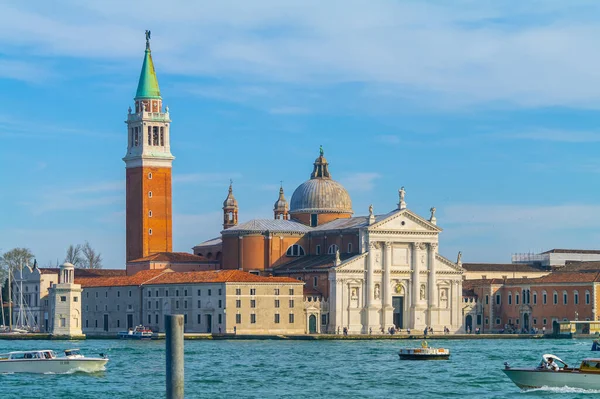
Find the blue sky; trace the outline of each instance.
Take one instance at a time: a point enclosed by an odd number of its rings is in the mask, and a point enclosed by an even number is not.
[[[600,72],[598,2],[531,1],[479,1],[431,2],[271,0],[210,2],[204,1],[85,2],[61,0],[2,3],[0,7],[0,171],[0,252],[19,246],[31,247],[41,265],[63,260],[67,245],[88,241],[103,254],[105,268],[124,268],[125,246],[124,157],[127,140],[124,121],[135,92],[144,52],[144,29],[152,29],[152,51],[163,98],[172,115],[174,250],[185,251],[220,232],[221,208],[231,177],[240,207],[240,220],[271,217],[281,179],[289,199],[295,187],[308,178],[322,144],[334,179],[341,181],[350,192],[356,215],[366,215],[371,202],[377,214],[394,210],[399,186],[406,186],[407,207],[426,217],[433,205],[441,228],[440,252],[453,260],[460,249],[466,262],[509,262],[511,253],[561,248],[598,248],[600,213],[598,201]]]

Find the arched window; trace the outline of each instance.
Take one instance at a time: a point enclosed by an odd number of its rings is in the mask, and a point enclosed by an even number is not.
[[[501,303],[501,296],[500,294],[496,294],[496,305],[500,305]]]
[[[537,303],[537,293],[535,290],[533,293],[533,304],[536,305]]]
[[[328,250],[328,254],[335,254],[339,249],[339,247],[335,244],[333,244],[329,246]]]
[[[563,303],[565,306],[568,302],[568,296],[567,291],[563,291]]]
[[[547,292],[544,290],[542,293],[542,304],[546,305],[547,303]]]
[[[578,291],[575,290],[574,293],[574,304],[577,305],[579,304],[579,296]]]
[[[558,304],[558,294],[555,290],[553,293],[553,304]]]
[[[508,304],[511,305],[512,303],[512,294],[510,291],[508,294]]]
[[[585,304],[588,305],[590,304],[590,293],[587,289],[585,292]]]
[[[518,305],[519,303],[519,294],[517,293],[515,293],[515,304]]]
[[[286,256],[291,257],[304,256],[305,254],[303,247],[298,244],[294,244],[289,247],[286,252]]]

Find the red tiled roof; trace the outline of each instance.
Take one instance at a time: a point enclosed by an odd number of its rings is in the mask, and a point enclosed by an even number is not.
[[[224,283],[228,282],[232,283],[237,282],[276,283],[304,283],[302,281],[287,277],[282,277],[260,276],[239,270],[217,270],[215,271],[178,272],[176,272],[162,275],[146,283],[146,285],[167,284],[196,283]]]
[[[129,286],[167,284],[213,283],[233,283],[237,282],[260,283],[303,283],[298,280],[286,277],[274,277],[258,276],[244,271],[236,270],[201,271],[189,272],[175,272],[170,269],[153,269],[151,270],[143,270],[131,276],[113,277],[109,277],[75,278],[75,284],[81,284],[83,288],[98,287]]]
[[[148,256],[133,260],[132,260],[127,263],[136,263],[152,261],[160,262],[183,263],[190,263],[207,262],[211,262],[206,257],[200,256],[184,252],[159,252]]]
[[[600,271],[576,272],[559,272],[561,271],[551,273],[545,276],[534,278],[528,278],[498,279],[499,278],[483,280],[484,279],[466,280],[463,281],[463,289],[472,289],[475,287],[485,285],[530,285],[550,284],[571,283],[587,283],[600,282]]]
[[[149,280],[163,273],[172,273],[171,269],[153,269],[149,270],[143,270],[130,276],[91,277],[79,278],[75,276],[75,284],[81,284],[82,288],[100,287],[133,286],[140,285]]]

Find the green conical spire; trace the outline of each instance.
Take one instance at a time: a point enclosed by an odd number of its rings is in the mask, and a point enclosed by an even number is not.
[[[146,31],[146,46],[145,55],[136,94],[136,98],[161,98],[159,87],[152,59],[149,40],[150,40],[150,31]]]

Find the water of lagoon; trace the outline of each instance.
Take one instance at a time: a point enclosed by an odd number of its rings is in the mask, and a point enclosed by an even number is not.
[[[345,340],[319,341],[253,340],[185,341],[185,398],[192,398],[474,398],[591,398],[600,394],[600,390],[586,391],[565,388],[521,391],[501,371],[505,360],[516,366],[535,366],[543,353],[553,353],[571,365],[576,365],[585,357],[593,356],[590,340],[511,339],[501,340],[431,340],[430,346],[450,348],[452,355],[450,361],[400,361],[397,355],[398,348],[419,346],[420,341],[401,340]],[[4,341],[0,343],[0,353],[15,350],[42,349],[62,350],[78,346],[88,357],[103,352],[110,356],[106,371],[92,374],[78,373],[66,375],[0,374],[0,397],[4,399],[15,398],[165,398],[165,341],[88,340],[84,341]]]

